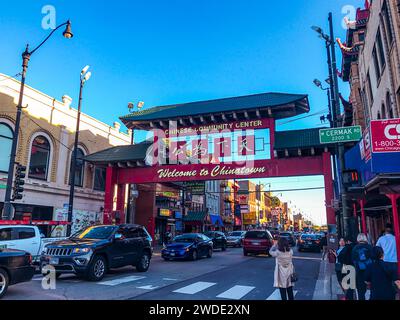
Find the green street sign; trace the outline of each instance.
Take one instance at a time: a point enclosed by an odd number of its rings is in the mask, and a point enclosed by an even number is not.
[[[6,185],[4,184],[0,184],[0,189],[6,189]]]
[[[323,144],[337,143],[346,142],[359,141],[362,137],[362,131],[361,126],[354,126],[350,127],[343,127],[327,129],[322,129],[319,131],[320,139],[320,143]]]

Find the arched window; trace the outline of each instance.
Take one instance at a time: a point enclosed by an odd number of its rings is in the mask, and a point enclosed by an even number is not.
[[[81,148],[78,148],[77,151],[77,157],[75,169],[75,186],[82,187],[83,187],[84,177],[84,168],[85,168],[84,164],[84,160],[85,154]],[[72,160],[73,154],[71,154],[71,167],[72,165]]]
[[[10,157],[12,145],[13,135],[13,131],[10,126],[4,123],[0,123],[0,151],[1,149],[0,156],[0,171],[4,172],[8,172]]]
[[[51,152],[50,144],[47,138],[41,135],[35,137],[32,143],[30,159],[29,170],[29,178],[31,178],[43,180],[47,180],[49,169],[50,152]]]

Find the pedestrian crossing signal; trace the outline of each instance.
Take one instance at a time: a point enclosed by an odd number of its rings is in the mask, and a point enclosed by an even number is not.
[[[343,172],[343,182],[345,186],[351,187],[355,187],[360,186],[360,180],[359,175],[357,170],[349,170]]]
[[[15,172],[15,176],[13,192],[12,201],[19,200],[21,200],[23,197],[24,188],[22,187],[26,184],[24,180],[26,176],[26,167],[19,164],[18,163]]]

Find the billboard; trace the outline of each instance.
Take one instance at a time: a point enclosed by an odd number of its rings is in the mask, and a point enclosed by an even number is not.
[[[371,136],[372,152],[375,153],[400,152],[400,119],[390,119],[386,120],[375,120],[371,121]]]

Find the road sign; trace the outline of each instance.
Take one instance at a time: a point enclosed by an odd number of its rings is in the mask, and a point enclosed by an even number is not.
[[[392,119],[388,120],[375,120],[371,121],[371,135],[372,153],[400,152],[400,119]]]
[[[345,142],[359,141],[362,137],[362,133],[361,126],[353,126],[351,127],[345,127],[326,129],[320,129],[319,134],[320,132],[320,143],[325,144]]]

